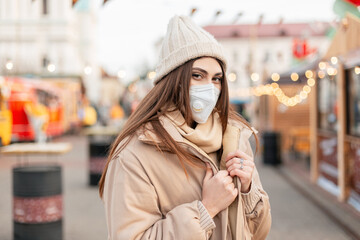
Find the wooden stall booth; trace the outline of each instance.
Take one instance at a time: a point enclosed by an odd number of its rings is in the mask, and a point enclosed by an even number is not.
[[[360,19],[352,15],[348,15],[342,21],[326,54],[318,65],[316,77],[315,92],[311,100],[314,104],[312,105],[310,114],[311,168],[311,180],[316,183],[337,197],[339,201],[347,202],[360,212],[360,66]]]
[[[261,119],[261,125],[265,127],[260,131],[266,131],[270,129],[280,134],[281,138],[281,151],[282,157],[287,163],[299,166],[309,172],[309,159],[310,143],[309,136],[310,102],[309,98],[313,94],[312,87],[315,82],[313,78],[314,72],[312,71],[318,63],[318,58],[311,61],[298,65],[279,75],[277,79],[268,78],[267,82],[270,89],[270,94],[265,94],[260,97],[259,112],[259,119]]]

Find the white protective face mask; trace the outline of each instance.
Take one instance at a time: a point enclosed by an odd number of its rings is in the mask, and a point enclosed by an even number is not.
[[[211,84],[201,85],[194,85],[190,86],[190,108],[191,106],[193,120],[197,122],[198,123],[205,123],[212,112],[216,104],[220,94],[220,90],[213,85],[215,84],[209,83]]]

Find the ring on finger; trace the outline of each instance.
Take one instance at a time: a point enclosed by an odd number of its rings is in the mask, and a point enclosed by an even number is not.
[[[240,169],[243,170],[244,166],[244,159],[241,158],[240,161]]]

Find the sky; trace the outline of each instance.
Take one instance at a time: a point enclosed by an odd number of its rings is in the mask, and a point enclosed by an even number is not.
[[[155,44],[165,35],[168,22],[173,15],[189,15],[192,8],[198,8],[193,16],[193,20],[198,24],[202,26],[213,24],[231,24],[239,13],[243,13],[237,22],[238,24],[255,23],[258,21],[260,15],[263,14],[263,23],[277,23],[281,17],[284,23],[295,22],[333,21],[336,17],[332,9],[335,0],[220,0],[113,0],[109,0],[106,4],[99,8],[98,13],[98,28],[97,32],[98,52],[98,57],[103,68],[111,74],[116,74],[119,70],[127,72],[126,78],[133,78],[145,68],[154,69],[156,65],[159,53],[155,51]],[[215,13],[221,10],[221,14],[215,19]]]

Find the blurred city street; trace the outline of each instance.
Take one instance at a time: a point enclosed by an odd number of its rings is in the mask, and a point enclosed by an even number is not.
[[[0,240],[22,239],[89,240],[107,239],[107,230],[103,203],[98,194],[98,183],[105,164],[107,149],[122,130],[126,137],[145,123],[152,122],[156,133],[162,117],[167,116],[170,106],[175,106],[187,123],[177,127],[180,135],[203,136],[209,138],[199,141],[207,145],[236,131],[219,131],[214,120],[210,129],[218,135],[204,134],[201,126],[208,126],[210,113],[218,112],[224,129],[226,119],[230,119],[236,111],[242,121],[258,131],[259,148],[255,160],[263,186],[271,199],[272,225],[268,240],[325,240],[360,239],[360,0],[322,0],[312,1],[264,0],[242,1],[234,0],[210,1],[135,0],[0,0],[0,190]],[[226,152],[228,142],[219,141],[211,151],[184,137],[210,155]],[[240,145],[233,148],[242,149],[242,139],[251,136],[243,127],[239,131]],[[254,171],[241,159],[238,168],[244,171]],[[215,232],[214,236],[225,236],[226,228],[218,228]],[[170,139],[160,131],[157,136],[163,143]],[[170,151],[177,152],[176,142],[170,142]],[[244,222],[241,232],[245,237],[249,229]],[[253,212],[258,219],[266,215]],[[204,185],[199,185],[197,197]],[[254,138],[249,139],[254,149]],[[172,209],[168,204],[158,204]],[[228,227],[234,225],[231,218]],[[182,126],[188,128],[183,134]],[[45,167],[37,164],[55,165]]]
[[[54,140],[56,141],[65,141],[70,142],[73,146],[72,151],[66,154],[54,157],[49,157],[37,156],[29,157],[28,161],[32,163],[40,162],[53,163],[57,163],[62,166],[63,174],[62,178],[63,182],[63,192],[64,204],[63,221],[64,240],[76,240],[83,239],[92,240],[107,239],[107,232],[103,205],[98,195],[97,187],[90,187],[88,183],[89,174],[88,169],[88,142],[86,136],[65,136]],[[256,163],[258,167],[264,188],[268,193],[270,197],[272,216],[272,227],[269,235],[267,239],[272,240],[280,240],[284,239],[299,240],[307,239],[326,240],[336,240],[357,239],[343,230],[341,225],[332,219],[326,214],[306,196],[292,185],[283,175],[280,170],[271,166],[264,166],[259,158]],[[0,168],[0,189],[2,189],[2,195],[0,199],[0,240],[11,240],[13,235],[12,228],[12,187],[11,172],[12,168],[18,159],[14,156],[5,156],[1,155]],[[341,211],[342,218],[349,218],[349,213],[345,211]],[[360,222],[358,219],[357,222],[353,222],[354,226],[359,226]],[[332,208],[336,207],[334,203],[329,203]],[[345,219],[338,219],[342,221]]]

